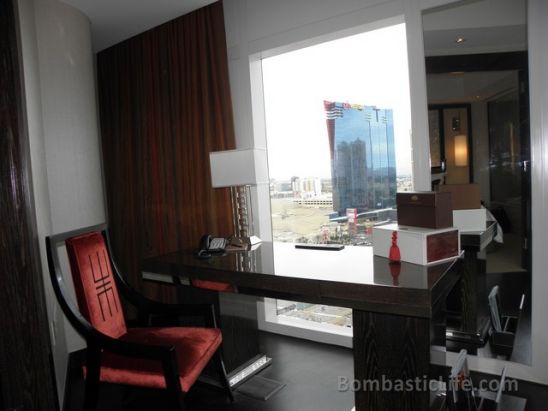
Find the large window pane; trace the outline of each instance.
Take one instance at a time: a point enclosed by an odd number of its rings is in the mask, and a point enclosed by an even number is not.
[[[369,245],[370,227],[377,221],[389,218],[392,214],[386,211],[395,205],[396,188],[401,191],[412,189],[410,130],[410,111],[405,26],[401,24],[263,59],[263,68],[272,211],[274,240],[294,242],[333,242],[358,245]]]
[[[341,243],[347,245],[369,246],[372,225],[394,218],[395,192],[412,190],[409,85],[405,25],[399,24],[268,58],[262,60],[266,119],[273,235],[274,241],[317,243]],[[284,301],[277,301],[277,315],[348,327],[351,323],[350,310]]]

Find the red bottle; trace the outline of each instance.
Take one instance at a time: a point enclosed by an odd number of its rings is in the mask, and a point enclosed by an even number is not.
[[[400,252],[399,248],[397,244],[397,238],[398,234],[397,231],[393,231],[392,236],[392,244],[389,251],[389,257],[388,257],[391,263],[399,263],[401,260]]]

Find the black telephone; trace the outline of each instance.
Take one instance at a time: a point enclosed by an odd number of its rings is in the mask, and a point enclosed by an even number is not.
[[[214,237],[211,235],[207,234],[202,237],[200,244],[198,252],[196,253],[197,257],[202,258],[209,258],[213,254],[223,254],[227,245],[227,239],[220,237]]]

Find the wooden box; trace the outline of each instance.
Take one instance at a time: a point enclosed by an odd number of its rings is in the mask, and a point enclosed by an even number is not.
[[[434,229],[430,229],[417,227],[399,226],[396,224],[389,224],[375,227],[374,226],[372,238],[374,254],[383,257],[388,258],[392,244],[392,236],[393,232],[397,232],[397,243],[400,253],[401,261],[422,265],[426,265],[443,262],[456,258],[460,255],[460,238],[458,229],[454,228]]]
[[[450,192],[452,196],[452,200],[453,210],[479,209],[481,206],[481,201],[480,188],[479,184],[472,184],[456,184],[440,185],[438,189],[439,192]]]
[[[403,192],[397,194],[398,225],[438,229],[452,227],[453,225],[452,202],[451,192]]]

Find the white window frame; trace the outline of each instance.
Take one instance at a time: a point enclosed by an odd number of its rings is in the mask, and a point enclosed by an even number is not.
[[[253,123],[253,139],[255,147],[266,148],[266,126],[262,66],[262,59],[295,50],[369,31],[397,24],[405,23],[406,30],[410,88],[412,136],[411,134],[413,183],[416,190],[429,190],[431,185],[428,132],[426,83],[421,11],[412,7],[405,7],[404,15],[375,20],[368,23],[345,30],[331,33],[250,54],[249,60],[251,101],[251,107]],[[352,334],[351,329],[310,322],[276,315],[276,300],[265,297],[264,301],[258,303],[258,325],[260,330],[346,347],[352,347]],[[255,229],[263,240],[272,241],[272,224],[269,185],[263,185],[252,188],[252,200],[254,212]],[[421,75],[424,81],[412,81]]]
[[[258,324],[260,330],[303,339],[334,345],[352,348],[352,330],[348,328],[326,324],[320,324],[302,319],[296,319],[288,317],[281,317],[276,314],[276,300],[271,298],[265,298],[257,304],[258,312]]]

